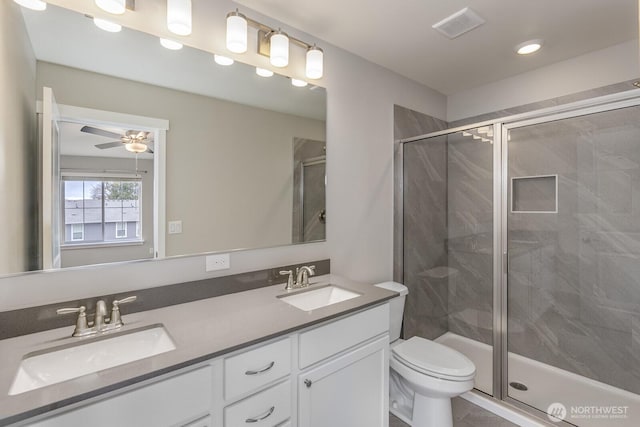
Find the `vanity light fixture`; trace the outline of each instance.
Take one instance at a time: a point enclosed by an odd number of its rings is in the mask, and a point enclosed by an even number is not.
[[[309,84],[306,81],[293,78],[291,78],[291,84],[296,87],[305,87]]]
[[[312,45],[288,35],[279,28],[275,29],[252,19],[242,14],[237,9],[227,14],[227,22],[226,45],[228,50],[235,53],[244,53],[247,49],[247,32],[249,26],[257,29],[258,43],[258,53],[268,57],[272,66],[280,68],[288,66],[289,62],[289,44],[293,43],[305,49],[306,53],[306,61],[305,74],[308,79],[319,79],[323,77],[323,65],[324,55],[323,50],[314,44]]]
[[[192,4],[191,0],[167,0],[167,27],[172,33],[183,36],[191,35],[192,30]]]
[[[214,61],[218,64],[224,66],[228,66],[233,64],[234,60],[228,57],[220,55],[214,54]]]
[[[95,0],[95,4],[101,9],[109,13],[114,14],[123,14],[126,9],[126,0]]]
[[[256,73],[258,76],[265,77],[269,77],[273,76],[274,72],[270,70],[258,67],[256,67]]]
[[[46,10],[47,4],[46,2],[39,0],[15,0],[13,1],[21,6],[22,6],[32,10],[38,11],[42,11]]]
[[[94,24],[99,28],[105,31],[114,33],[119,32],[122,30],[122,26],[120,25],[104,19],[94,17],[93,20]]]
[[[183,44],[179,42],[173,40],[162,38],[160,38],[160,44],[164,47],[170,50],[179,50],[183,48]]]
[[[247,40],[248,34],[246,17],[237,10],[229,13],[227,16],[226,39],[226,45],[228,50],[234,53],[245,53],[247,50],[248,42]]]
[[[287,34],[278,29],[278,30],[272,32],[269,37],[270,45],[270,61],[271,65],[281,68],[287,66],[289,62],[289,38]]]
[[[308,48],[306,55],[306,76],[311,79],[317,79],[322,78],[323,74],[323,50],[319,48],[314,44],[312,47]]]
[[[516,53],[523,55],[527,55],[536,52],[541,48],[543,44],[543,40],[539,39],[534,39],[536,40],[531,40],[518,44],[515,48]]]

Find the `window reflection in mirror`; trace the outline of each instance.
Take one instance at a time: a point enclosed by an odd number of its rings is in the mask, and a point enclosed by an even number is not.
[[[154,168],[155,157],[139,154],[137,167],[133,163],[134,155],[115,155],[114,148],[95,148],[113,143],[120,150],[119,138],[106,138],[92,133],[77,137],[96,153],[65,153],[64,138],[70,134],[64,121],[60,123],[60,194],[31,192],[19,185],[14,190],[24,201],[25,209],[11,214],[24,220],[24,231],[16,231],[22,242],[13,261],[0,264],[0,275],[36,269],[44,265],[65,267],[249,248],[259,248],[324,240],[324,181],[309,177],[317,165],[306,166],[305,200],[296,200],[300,187],[294,187],[296,164],[294,139],[313,140],[325,147],[326,92],[319,87],[294,88],[288,78],[276,75],[268,79],[255,74],[255,68],[237,62],[228,68],[216,65],[212,53],[186,47],[178,52],[162,48],[156,37],[128,29],[116,34],[105,34],[83,15],[50,4],[46,11],[40,13],[21,8],[13,2],[3,2],[2,7],[10,16],[12,25],[0,28],[22,51],[1,52],[4,64],[12,64],[5,78],[12,87],[26,88],[20,96],[23,106],[14,101],[15,122],[30,130],[20,145],[31,152],[17,155],[15,162],[29,164],[28,169],[13,174],[39,187],[41,169],[35,104],[42,101],[42,88],[51,87],[61,108],[79,108],[166,121],[165,152],[160,154],[166,164],[164,171]],[[52,263],[43,260],[42,235],[43,195],[58,200],[54,219],[59,241]],[[132,181],[137,174],[141,178],[138,197],[109,195],[108,186]],[[117,123],[82,123],[122,135],[136,127],[114,128]],[[182,221],[181,233],[163,233],[154,240],[154,231],[165,229],[171,221]],[[72,186],[83,184],[81,192]],[[305,210],[310,217],[299,216]],[[312,198],[316,189],[322,193]]]

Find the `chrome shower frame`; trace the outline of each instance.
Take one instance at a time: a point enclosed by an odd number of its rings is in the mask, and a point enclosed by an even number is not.
[[[508,396],[508,349],[507,345],[508,311],[508,268],[509,260],[507,234],[507,222],[509,206],[508,143],[509,131],[518,128],[640,105],[640,88],[626,91],[519,114],[474,123],[408,138],[396,140],[397,149],[394,164],[396,169],[394,173],[396,194],[394,199],[397,204],[396,211],[398,216],[394,230],[401,235],[396,245],[402,248],[404,237],[403,211],[404,199],[404,144],[416,142],[482,127],[493,126],[493,257],[493,393],[492,397],[499,404],[521,413],[536,417],[538,421],[551,426],[572,426],[573,424],[562,422],[549,423],[545,412]],[[402,265],[402,272],[396,273],[394,279],[402,281],[404,274],[404,255],[400,249],[398,265]],[[473,393],[486,394],[474,389]]]

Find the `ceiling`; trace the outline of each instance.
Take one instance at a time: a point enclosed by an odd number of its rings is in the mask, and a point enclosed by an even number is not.
[[[347,0],[235,0],[240,4],[285,23],[448,95],[483,85],[564,60],[630,40],[638,37],[638,21],[637,0]],[[452,40],[432,29],[432,25],[466,7],[470,7],[487,22],[481,27]],[[514,53],[514,46],[524,41],[537,38],[544,39],[544,49],[525,58]]]

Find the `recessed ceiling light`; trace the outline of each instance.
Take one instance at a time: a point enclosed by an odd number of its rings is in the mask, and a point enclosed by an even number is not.
[[[160,38],[160,44],[164,47],[170,50],[179,50],[183,48],[183,44],[169,39]]]
[[[93,20],[95,25],[99,28],[105,31],[110,32],[119,32],[122,30],[122,26],[118,24],[114,23],[110,21],[98,18],[94,18]]]
[[[516,52],[521,55],[526,55],[531,54],[538,51],[542,46],[543,42],[540,38],[535,40],[531,40],[518,44],[515,48]]]
[[[234,60],[228,57],[223,56],[215,54],[214,55],[214,59],[216,63],[220,65],[227,66],[234,64]]]
[[[38,11],[42,11],[46,9],[47,5],[48,4],[43,1],[39,0],[14,0],[14,2],[24,7],[34,10]]]
[[[291,80],[291,84],[296,87],[305,87],[309,84],[306,81],[292,78]]]
[[[256,67],[256,73],[258,76],[265,77],[269,77],[273,76],[274,72],[270,70],[258,67]]]

